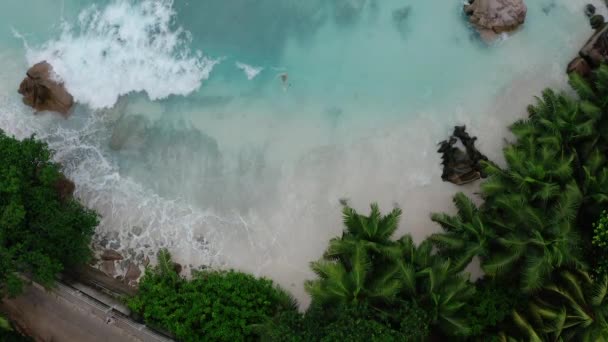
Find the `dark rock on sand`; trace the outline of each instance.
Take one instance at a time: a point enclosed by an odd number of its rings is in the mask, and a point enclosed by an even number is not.
[[[591,17],[596,13],[596,9],[594,5],[590,4],[587,4],[585,7],[585,15],[589,17]]]
[[[74,103],[72,95],[67,91],[62,83],[58,81],[51,65],[44,61],[33,65],[27,72],[27,76],[21,83],[18,91],[23,97],[23,102],[27,105],[32,107],[37,111],[52,111],[60,113],[67,117]]]
[[[579,56],[575,57],[568,65],[567,72],[570,73],[575,72],[584,77],[591,77],[593,70],[599,67],[601,63],[608,61],[608,25],[603,24],[603,17],[596,15],[591,19],[593,22],[593,18],[601,17],[600,19],[596,19],[596,24],[601,22],[602,24],[584,45],[579,52]]]
[[[446,141],[441,141],[438,152],[442,154],[442,160],[443,170],[442,179],[457,185],[463,185],[485,177],[482,168],[481,162],[489,159],[478,151],[475,145],[476,137],[471,137],[466,131],[466,126],[456,126],[452,136]],[[459,141],[465,146],[465,152],[454,145]]]
[[[584,77],[589,79],[593,78],[593,71],[603,63],[608,62],[608,25],[606,25],[605,18],[601,15],[595,14],[590,19],[590,24],[595,31],[591,37],[587,40],[579,52],[578,56],[573,59],[568,65],[567,70],[567,74],[576,73]],[[586,13],[590,13],[587,5],[586,9]]]
[[[589,64],[584,58],[579,56],[580,57],[577,57],[568,64],[567,71],[568,74],[575,73],[579,74],[581,76],[586,78],[586,77],[590,76],[591,72],[591,68]]]

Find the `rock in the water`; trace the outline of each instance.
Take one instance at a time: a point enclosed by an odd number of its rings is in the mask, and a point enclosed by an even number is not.
[[[442,179],[457,185],[463,185],[485,177],[482,169],[481,162],[489,160],[484,155],[480,153],[474,145],[477,138],[469,135],[466,131],[465,126],[456,126],[453,134],[449,140],[441,142],[438,152],[442,154],[442,160],[443,170]],[[464,145],[466,152],[454,146],[459,140]]]
[[[409,16],[410,18],[411,12],[411,6],[408,5],[397,9],[392,12],[393,21],[397,29],[403,37],[407,33],[408,21]]]
[[[410,15],[411,11],[411,6],[408,5],[397,9],[393,11],[392,16],[393,14],[393,20],[398,23],[400,23],[407,19]]]
[[[39,111],[54,111],[67,116],[74,103],[72,95],[68,93],[63,84],[57,80],[57,78],[53,71],[52,66],[48,63],[44,61],[33,65],[27,72],[27,76],[21,83],[18,92],[23,96],[23,102],[28,105]]]
[[[131,149],[137,149],[141,147],[145,144],[145,134],[149,124],[147,119],[141,115],[125,115],[116,122],[110,141],[110,148],[114,150]]]
[[[101,265],[101,270],[106,274],[111,277],[114,277],[116,272],[115,266],[115,262],[112,260],[105,260],[107,261],[103,261]]]
[[[107,249],[102,253],[101,258],[103,260],[113,260],[111,261],[118,260],[122,260],[123,258],[123,256],[115,250]]]
[[[341,24],[350,24],[356,21],[359,17],[366,3],[366,0],[334,0],[334,13],[336,21]]]
[[[577,57],[568,64],[567,71],[568,74],[575,73],[579,74],[581,76],[586,78],[587,77],[591,74],[591,68],[590,66],[585,59],[579,56],[580,57]]]
[[[587,4],[585,7],[585,15],[589,17],[591,17],[595,14],[596,10],[595,6],[592,4]]]
[[[141,275],[141,271],[137,265],[130,261],[126,272],[124,278],[124,280],[127,284],[132,285],[135,283],[140,276]]]
[[[527,12],[527,7],[522,0],[476,0],[471,3],[465,5],[464,10],[469,17],[469,21],[474,25],[483,37],[490,37],[495,36],[500,33],[514,30],[524,23]]]

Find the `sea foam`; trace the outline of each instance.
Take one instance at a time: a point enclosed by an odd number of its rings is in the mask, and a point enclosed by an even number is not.
[[[236,67],[244,72],[248,80],[251,80],[255,78],[259,73],[263,71],[263,67],[255,67],[244,63],[238,62],[236,62]]]
[[[219,61],[206,57],[200,51],[192,52],[187,48],[191,40],[190,34],[182,28],[174,25],[176,14],[172,8],[173,0],[146,0],[139,2],[128,0],[115,0],[105,7],[92,6],[81,12],[75,25],[63,22],[61,34],[58,39],[49,41],[40,47],[31,47],[26,44],[28,63],[32,64],[44,60],[52,64],[56,73],[63,79],[67,88],[78,102],[86,104],[93,108],[104,108],[113,106],[120,96],[133,92],[146,92],[150,99],[155,100],[165,98],[171,95],[186,95],[198,89]]]

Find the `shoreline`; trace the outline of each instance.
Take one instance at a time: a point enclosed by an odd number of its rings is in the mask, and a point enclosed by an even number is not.
[[[148,252],[168,244],[173,249],[176,259],[188,269],[190,264],[228,266],[270,277],[294,293],[305,304],[308,299],[302,288],[302,280],[312,276],[307,263],[317,259],[325,248],[328,239],[339,234],[341,228],[338,199],[345,196],[351,198],[355,207],[366,213],[370,201],[378,201],[383,209],[389,208],[397,201],[406,212],[399,233],[412,232],[416,241],[439,229],[427,216],[434,211],[452,212],[451,194],[463,190],[471,195],[477,188],[477,184],[462,188],[440,182],[439,154],[435,153],[435,143],[441,139],[441,131],[450,129],[455,124],[467,124],[471,134],[479,137],[479,149],[494,160],[498,160],[504,139],[507,135],[506,124],[525,114],[525,106],[533,101],[532,94],[539,94],[543,88],[561,83],[552,76],[550,84],[544,83],[545,69],[537,75],[524,75],[523,81],[515,80],[507,88],[507,95],[500,93],[485,112],[491,115],[476,123],[483,115],[466,116],[464,112],[453,111],[445,117],[460,118],[460,122],[447,122],[449,118],[408,118],[398,128],[390,127],[369,138],[310,152],[297,160],[279,185],[285,195],[268,205],[264,213],[238,213],[228,219],[209,211],[180,206],[189,203],[168,200],[156,195],[136,182],[122,179],[114,167],[106,174],[100,173],[94,180],[108,183],[98,184],[77,184],[77,195],[90,205],[106,213],[104,228],[97,233],[120,231],[128,245],[118,247],[123,251],[129,249],[133,240],[138,240],[143,244],[152,242]],[[270,240],[271,244],[262,243],[248,250],[250,240],[232,244],[231,237],[250,233],[254,236],[264,236]],[[129,237],[132,228],[150,218],[148,236],[144,238]],[[403,153],[404,145],[409,143],[424,151],[422,155]],[[370,177],[378,178],[367,183],[366,176],[344,174],[355,167]],[[366,168],[360,166],[358,161],[372,154],[371,160],[377,165]],[[58,159],[67,160],[80,151],[61,150]],[[152,217],[146,205],[162,213],[171,213],[174,217]],[[86,135],[95,134],[95,127],[93,131],[73,136],[74,141],[88,143]],[[323,230],[311,239],[306,228],[319,225]],[[72,175],[87,172],[86,165],[93,166],[95,161],[72,170]],[[283,245],[276,243],[278,234],[289,238]],[[286,209],[298,208],[279,218],[278,214]],[[258,224],[259,231],[249,231],[251,222]],[[49,125],[50,119],[35,118],[43,121],[39,126]],[[513,109],[513,98],[522,106]],[[198,245],[192,245],[200,236],[204,240]],[[26,126],[32,120],[20,119]],[[386,155],[385,150],[394,151],[394,155]],[[212,249],[199,249],[211,244]],[[145,255],[154,260],[154,253]],[[131,203],[145,197],[146,201]],[[105,184],[109,189],[98,190]],[[313,165],[320,160],[326,164]],[[129,255],[134,261],[138,255]],[[276,231],[265,227],[278,227]],[[124,189],[124,182],[131,182]],[[135,212],[135,217],[126,219]],[[96,167],[107,166],[100,163]]]

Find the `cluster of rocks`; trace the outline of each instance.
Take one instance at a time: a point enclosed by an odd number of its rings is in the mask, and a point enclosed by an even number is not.
[[[142,275],[142,269],[148,266],[151,258],[145,257],[139,264],[129,260],[125,260],[122,254],[112,249],[106,249],[101,252],[100,259],[100,264],[99,266],[100,270],[108,276],[122,282],[127,285],[133,287],[137,287],[139,279]],[[177,274],[181,274],[183,268],[181,264],[173,262],[174,269]],[[117,268],[123,268],[123,274],[119,274]]]
[[[135,286],[142,273],[140,267],[132,261],[123,262],[124,257],[117,251],[110,249],[105,249],[100,256],[101,262],[100,269],[108,276],[122,280],[126,284],[130,286]],[[121,263],[125,263],[126,272],[122,275],[117,275],[117,264]],[[143,265],[144,267],[148,265],[150,259],[146,259]]]
[[[585,13],[589,18],[591,27],[596,31],[593,34],[580,50],[578,56],[573,59],[567,66],[567,74],[576,73],[586,78],[590,77],[593,70],[599,67],[601,63],[608,61],[608,27],[603,16],[596,13],[596,9],[594,5],[589,4],[585,6]]]
[[[470,23],[475,27],[485,41],[492,41],[500,34],[504,32],[509,32],[516,29],[525,22],[527,11],[527,7],[523,0],[470,0],[464,6],[464,12],[469,18]]]
[[[482,161],[488,161],[487,157],[477,150],[475,146],[476,137],[471,137],[466,131],[466,126],[456,126],[451,137],[447,140],[439,143],[440,149],[437,151],[442,154],[442,160],[443,170],[442,177],[443,181],[450,182],[457,185],[463,185],[485,177],[481,164]],[[459,140],[466,150],[464,151],[455,146]]]
[[[52,111],[60,113],[67,117],[74,103],[73,97],[66,89],[64,85],[53,71],[52,66],[44,60],[34,65],[27,71],[26,76],[20,85],[18,91],[23,97],[23,102],[27,105],[33,107],[37,112],[46,111]]]

